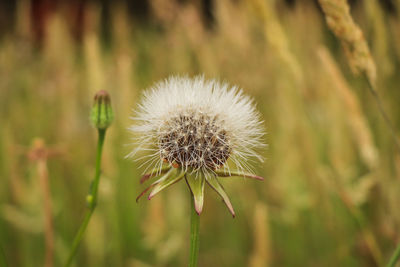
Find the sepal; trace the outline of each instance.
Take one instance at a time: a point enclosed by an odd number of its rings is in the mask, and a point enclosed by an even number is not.
[[[202,172],[198,172],[197,175],[190,174],[186,174],[186,180],[189,187],[192,193],[194,200],[195,207],[196,213],[200,215],[202,211],[203,207],[204,199],[204,190],[205,180],[206,180],[204,175]]]
[[[220,195],[226,205],[233,217],[235,217],[235,213],[232,205],[227,194],[226,193],[223,187],[219,182],[217,177],[212,177],[206,180],[209,185]]]
[[[254,174],[238,171],[229,171],[225,170],[227,171],[216,171],[215,174],[220,177],[229,177],[236,176],[241,177],[239,176],[246,178],[254,179],[262,181],[264,181],[264,178],[260,176],[258,176]]]
[[[148,198],[149,200],[153,197],[158,193],[177,182],[183,178],[185,174],[186,173],[182,170],[172,169],[167,173],[169,173],[171,172],[172,174],[168,176],[164,179],[161,181],[157,180],[159,181],[154,187],[152,191],[149,195]]]

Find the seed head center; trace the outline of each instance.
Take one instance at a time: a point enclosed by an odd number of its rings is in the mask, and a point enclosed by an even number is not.
[[[178,115],[166,121],[160,130],[159,139],[159,147],[160,155],[163,160],[175,165],[177,164],[186,168],[190,167],[195,169],[206,168],[214,170],[218,169],[226,162],[229,157],[231,149],[229,143],[229,138],[221,123],[218,123],[218,118],[197,113],[193,111],[186,114]]]

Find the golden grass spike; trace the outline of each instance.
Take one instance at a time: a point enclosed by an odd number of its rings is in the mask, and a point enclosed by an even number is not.
[[[257,15],[259,19],[264,25],[264,33],[268,43],[274,51],[275,50],[279,58],[285,66],[287,66],[297,85],[302,90],[304,83],[304,74],[301,66],[294,54],[291,50],[289,41],[285,31],[280,22],[277,16],[275,8],[275,1],[253,0],[248,2],[250,6],[254,11]]]
[[[322,64],[322,66],[327,73],[329,78],[332,83],[348,114],[347,119],[348,123],[351,128],[354,139],[357,143],[362,159],[371,169],[376,167],[378,160],[378,156],[377,149],[373,141],[372,135],[366,120],[362,112],[358,98],[349,86],[328,50],[324,47],[319,47],[317,52]]]
[[[355,74],[364,73],[366,74],[371,84],[375,86],[376,80],[376,67],[367,43],[360,28],[356,25],[351,16],[349,6],[346,0],[319,0],[320,5],[324,13],[327,23],[329,27],[341,42],[350,66],[352,70]]]

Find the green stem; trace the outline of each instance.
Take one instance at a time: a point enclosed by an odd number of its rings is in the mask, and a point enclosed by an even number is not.
[[[394,252],[387,266],[388,267],[394,267],[397,261],[399,260],[400,256],[400,244],[399,242],[398,246]]]
[[[70,266],[73,260],[86,229],[92,215],[95,209],[97,203],[99,180],[100,182],[100,174],[101,158],[102,152],[105,136],[106,129],[98,129],[98,141],[96,159],[96,165],[95,176],[93,181],[91,185],[90,191],[86,198],[88,209],[86,213],[83,221],[74,239],[70,254],[67,262],[64,267]]]
[[[6,266],[8,266],[5,254],[2,246],[0,244],[0,266],[8,267]]]
[[[197,267],[199,248],[199,227],[200,217],[197,213],[195,209],[194,200],[193,196],[191,196],[191,223],[190,244],[190,252],[189,267]]]

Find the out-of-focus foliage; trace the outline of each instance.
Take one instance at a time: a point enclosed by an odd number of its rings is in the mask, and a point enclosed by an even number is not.
[[[99,20],[101,9],[94,3],[88,5],[85,27],[81,42],[76,42],[67,25],[68,12],[55,12],[46,22],[46,34],[39,48],[32,40],[29,16],[29,1],[18,1],[14,33],[5,35],[0,42],[0,242],[10,266],[43,266],[45,254],[45,213],[40,179],[43,174],[43,165],[29,155],[36,138],[43,140],[48,152],[45,160],[51,191],[54,240],[54,263],[57,267],[64,262],[85,210],[85,198],[93,173],[97,131],[91,127],[89,116],[93,94],[102,88],[110,92],[116,120],[108,130],[105,144],[100,188],[99,203],[77,256],[77,266],[185,266],[187,261],[189,233],[189,192],[183,182],[151,200],[136,204],[135,199],[141,189],[139,164],[124,158],[131,148],[128,130],[132,109],[138,101],[141,91],[156,81],[172,74],[194,75],[204,73],[207,78],[219,78],[238,85],[255,98],[265,121],[269,146],[265,153],[265,163],[256,165],[255,171],[267,179],[263,183],[234,178],[224,183],[238,215],[233,220],[216,194],[210,190],[206,191],[205,207],[201,219],[200,266],[375,266],[386,262],[400,238],[400,158],[394,149],[393,141],[363,80],[352,75],[339,43],[328,29],[317,5],[312,1],[297,1],[296,5],[289,7],[278,1],[265,0],[241,1],[216,0],[212,11],[216,21],[206,27],[196,3],[164,0],[151,0],[152,21],[139,24],[128,17],[123,4],[110,7],[110,40],[104,44]],[[355,5],[352,10],[353,18],[361,27],[370,46],[378,70],[377,87],[396,130],[400,129],[400,68],[400,13],[386,14],[376,0],[367,0]]]

